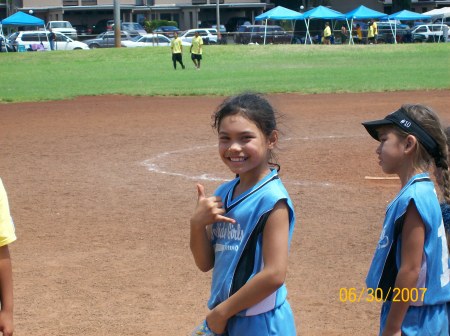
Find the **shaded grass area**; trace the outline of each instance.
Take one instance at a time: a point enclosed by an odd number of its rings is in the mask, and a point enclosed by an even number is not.
[[[163,47],[104,49],[81,51],[32,52],[24,53],[0,53],[2,80],[0,84],[0,102],[36,101],[69,98],[82,95],[124,94],[129,95],[227,95],[248,90],[266,93],[300,92],[305,94],[339,92],[369,92],[450,88],[450,72],[449,67],[450,43],[434,44],[329,46],[317,45],[231,45],[205,46],[201,70],[195,71],[187,49],[184,53],[185,70],[173,70],[169,48]]]

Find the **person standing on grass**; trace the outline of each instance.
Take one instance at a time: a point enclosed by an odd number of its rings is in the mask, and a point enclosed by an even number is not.
[[[370,44],[374,44],[375,35],[374,32],[374,27],[372,22],[370,21],[368,24],[368,31],[367,36],[369,45]]]
[[[295,223],[295,214],[291,199],[278,174],[279,166],[273,162],[273,151],[278,141],[278,132],[275,112],[269,102],[262,96],[251,93],[245,93],[226,99],[212,116],[213,126],[217,131],[219,156],[236,178],[219,186],[214,195],[207,195],[204,186],[197,184],[197,205],[190,220],[190,248],[197,266],[202,272],[213,271],[210,297],[208,303],[209,311],[203,323],[195,329],[192,335],[215,335],[240,336],[247,335],[268,336],[272,335],[285,336],[296,336],[296,329],[293,314],[287,299],[287,290],[285,284],[288,260],[288,253]]]
[[[49,28],[49,33],[48,37],[49,35],[50,50],[55,50],[56,35],[55,34],[52,30],[53,29]]]
[[[376,21],[373,19],[371,19],[372,27],[373,27],[374,37],[374,43],[377,44],[378,34],[378,29]]]
[[[356,31],[356,41],[354,41],[358,44],[361,44],[362,42],[362,40],[363,36],[361,27],[358,23],[356,26],[355,33]]]
[[[342,25],[341,30],[341,44],[345,44],[347,40],[347,29],[345,25]]]
[[[190,48],[191,58],[197,70],[200,70],[201,61],[202,59],[203,41],[202,37],[198,35],[200,34],[196,30],[194,38],[192,39],[192,43]]]
[[[182,58],[182,48],[183,50],[182,41],[178,36],[178,32],[174,32],[174,37],[171,42],[172,59],[174,68],[176,71],[177,66],[176,65],[177,61],[182,67],[182,69],[185,69]]]
[[[10,254],[8,245],[16,240],[15,229],[10,213],[7,195],[1,179],[0,180],[0,303],[1,307],[0,312],[0,331],[3,336],[12,336],[14,331],[13,314],[13,289],[12,268]]]
[[[329,22],[326,22],[325,24],[325,28],[323,32],[323,40],[324,44],[328,45],[330,44],[331,34],[331,30]]]

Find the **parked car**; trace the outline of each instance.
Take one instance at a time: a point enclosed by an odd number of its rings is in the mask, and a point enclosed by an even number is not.
[[[249,25],[252,23],[251,22],[250,18],[246,17],[233,17],[229,19],[225,25],[228,32],[234,32],[238,30],[240,26],[245,25]]]
[[[194,37],[197,31],[202,38],[204,44],[216,44],[217,42],[217,30],[213,29],[201,28],[197,28],[199,29],[192,29],[188,30],[181,34],[179,36],[182,41],[192,43],[192,40]],[[211,33],[213,32],[211,31],[215,31],[215,35]]]
[[[417,35],[423,35],[425,41],[435,42],[440,41],[447,41],[449,32],[449,26],[442,24],[430,24],[426,25],[420,25],[414,28],[412,32],[413,40],[417,42],[421,38]]]
[[[216,24],[217,21],[215,20],[204,20],[203,22],[202,20],[198,27],[201,28],[212,28],[212,25]]]
[[[414,43],[418,43],[433,42],[429,40],[428,40],[425,35],[419,34],[412,34],[412,42]]]
[[[97,37],[93,39],[89,39],[84,41],[88,46],[88,47],[92,49],[99,48],[110,48],[115,47],[115,32],[113,31],[108,31],[98,35]],[[121,33],[121,41],[128,40],[129,40],[133,37],[127,32],[123,31]]]
[[[41,31],[22,31],[11,34],[9,38],[10,43],[14,48],[16,52],[21,44],[26,47],[24,48],[28,50],[32,50],[34,45],[42,45],[45,50],[50,50],[50,46],[49,42],[48,37],[49,32]],[[56,40],[55,43],[55,50],[74,50],[89,49],[88,44],[78,41],[76,41],[65,35],[59,32],[54,32]]]
[[[122,47],[143,47],[162,46],[166,46],[164,47],[170,46],[171,40],[167,37],[161,34],[148,34],[141,36],[137,36],[135,37],[130,40],[126,40],[121,42]]]
[[[219,28],[221,34],[223,34],[227,33],[227,31],[225,25],[222,25],[221,23],[220,28],[220,30]],[[217,29],[217,25],[215,24],[214,24],[210,27],[216,29]]]
[[[161,27],[157,27],[153,32],[154,33],[162,34],[170,38],[171,38],[174,36],[174,32],[180,32],[179,28],[175,26],[159,26]]]
[[[138,36],[146,35],[147,33],[143,27],[139,23],[133,22],[122,22],[121,25],[121,31],[125,31],[129,33],[129,35],[133,37]],[[114,28],[114,24],[112,28],[113,30]]]
[[[208,31],[213,35],[216,42],[214,43],[223,44],[227,44],[226,31],[222,31],[222,28],[221,31],[220,40],[218,39],[216,26],[213,27],[215,28],[207,28]]]
[[[113,30],[114,22],[115,22],[112,18],[111,20],[107,20],[106,25],[106,31],[110,31]]]
[[[76,29],[78,35],[88,35],[92,34],[92,28],[86,25],[73,25],[73,28]]]
[[[4,52],[6,51],[11,52],[15,51],[13,46],[11,45],[9,40],[6,37],[0,36],[0,52]]]
[[[74,28],[73,27],[69,21],[51,21],[47,22],[46,27],[47,30],[52,29],[53,32],[58,32],[62,33],[68,37],[72,38],[73,40],[77,40],[78,38],[76,29]]]
[[[93,27],[92,32],[94,34],[98,34],[103,33],[103,32],[112,30],[112,25],[114,24],[114,20],[108,19],[101,19],[103,20],[99,20]]]
[[[377,39],[378,43],[395,43],[394,36],[394,32],[396,36],[395,38],[398,43],[405,43],[411,42],[411,31],[409,26],[404,24],[393,23],[385,22],[377,22],[378,34]]]
[[[246,44],[253,43],[264,44],[264,35],[265,37],[265,44],[290,44],[293,38],[292,34],[286,32],[282,27],[274,25],[268,25],[267,27],[264,25],[242,25],[238,30],[235,35],[235,43],[240,44]]]

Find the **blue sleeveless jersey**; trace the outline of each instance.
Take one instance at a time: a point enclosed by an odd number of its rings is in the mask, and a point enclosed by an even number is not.
[[[367,288],[381,288],[385,300],[392,300],[392,295],[398,271],[401,265],[401,234],[404,220],[408,205],[413,201],[425,225],[425,238],[421,269],[417,283],[416,288],[427,288],[422,301],[410,303],[415,306],[440,304],[450,301],[449,264],[447,242],[439,203],[433,183],[426,172],[412,177],[388,206],[382,231],[366,280]]]
[[[212,225],[212,242],[215,253],[215,263],[212,276],[211,295],[207,306],[212,309],[228,298],[243,286],[246,282],[263,269],[264,265],[262,253],[262,235],[266,221],[277,202],[281,200],[285,200],[289,210],[289,244],[290,244],[294,227],[295,217],[292,202],[278,175],[276,170],[272,170],[269,174],[254,186],[237,197],[232,199],[233,192],[240,179],[238,178],[221,185],[214,194],[221,197],[226,212],[225,216],[235,219],[236,223],[217,222]],[[238,316],[253,316],[269,311],[279,306],[286,300],[287,292],[285,284],[275,292],[256,305],[240,312]]]

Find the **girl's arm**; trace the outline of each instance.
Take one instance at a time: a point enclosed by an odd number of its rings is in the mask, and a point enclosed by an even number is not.
[[[396,280],[395,287],[401,289],[405,288],[409,290],[416,288],[417,282],[421,268],[422,258],[424,249],[425,233],[425,226],[421,217],[413,201],[408,207],[405,218],[402,234],[401,265]],[[401,335],[401,327],[405,316],[410,304],[408,301],[404,302],[392,302],[391,306],[382,336]]]
[[[228,319],[243,310],[253,306],[261,301],[277,290],[284,283],[287,270],[289,229],[289,214],[288,207],[284,201],[281,201],[276,204],[267,221],[263,233],[263,252],[264,268],[258,273],[234,294],[229,298],[211,310],[207,317],[207,321],[210,329],[219,334],[224,332]]]
[[[196,208],[190,222],[190,248],[197,266],[201,271],[206,272],[213,268],[214,264],[214,253],[210,238],[209,226],[215,222],[219,221],[235,223],[235,220],[222,215],[225,213],[220,197],[214,196],[210,197],[206,197],[204,187],[198,183],[197,187],[198,195],[198,200]]]
[[[13,290],[12,269],[8,245],[0,247],[0,293],[1,297],[0,326],[0,330],[4,336],[9,336],[13,335],[14,326],[13,325]]]

